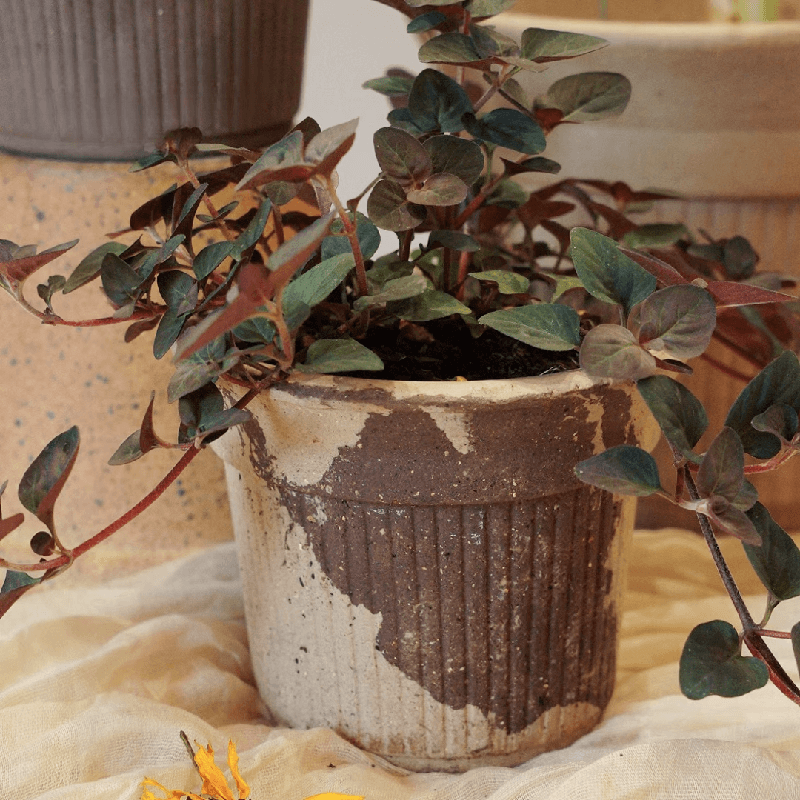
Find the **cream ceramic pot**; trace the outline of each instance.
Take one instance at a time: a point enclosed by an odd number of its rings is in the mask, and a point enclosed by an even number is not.
[[[565,746],[598,724],[614,686],[623,544],[632,528],[634,504],[580,483],[573,475],[574,463],[606,447],[627,442],[654,445],[654,424],[633,387],[599,385],[577,371],[561,375],[519,380],[439,383],[378,381],[319,376],[293,380],[273,388],[249,406],[255,420],[228,433],[213,446],[225,461],[234,527],[239,546],[251,653],[261,695],[279,722],[297,728],[327,726],[370,751],[408,768],[456,771],[475,766],[517,764],[542,751]]]

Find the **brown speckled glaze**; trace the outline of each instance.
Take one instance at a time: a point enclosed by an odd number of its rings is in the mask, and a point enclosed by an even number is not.
[[[648,439],[637,397],[626,388],[594,384],[576,372],[562,379],[529,379],[515,383],[433,384],[389,383],[317,378],[275,389],[254,407],[257,419],[218,445],[227,466],[235,529],[240,541],[248,620],[256,673],[263,696],[278,719],[300,728],[327,724],[371,751],[410,768],[455,770],[481,764],[515,764],[538,752],[566,745],[596,725],[613,691],[617,635],[620,545],[631,520],[631,505],[577,482],[572,464],[606,446]],[[578,387],[560,394],[557,387],[577,380]],[[236,507],[244,498],[253,503],[248,511]]]
[[[199,126],[208,140],[255,147],[274,142],[288,130],[299,105],[308,0],[9,0],[3,4],[3,23],[0,27],[0,147],[23,153],[82,159],[129,159],[153,150],[168,129]]]

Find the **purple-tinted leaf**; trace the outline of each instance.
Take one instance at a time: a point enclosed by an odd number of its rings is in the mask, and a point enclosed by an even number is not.
[[[472,37],[456,32],[452,32],[439,35],[424,43],[420,49],[418,55],[419,60],[423,63],[471,64],[482,61],[486,58],[478,49]]]
[[[450,135],[437,135],[426,139],[423,145],[431,160],[433,173],[449,173],[457,176],[470,187],[480,176],[484,168],[484,155],[482,150],[476,142]]]
[[[369,218],[380,228],[392,231],[404,231],[415,227],[425,219],[426,213],[425,209],[408,202],[405,190],[396,182],[381,178],[374,187],[368,200],[367,211]]]
[[[790,633],[794,657],[799,669],[800,669],[800,622],[794,624]]]
[[[37,254],[23,254],[27,252],[25,248],[19,248],[9,260],[0,256],[0,278],[11,287],[20,287],[27,278],[39,269],[62,255],[76,245],[78,240],[73,241],[55,246]]]
[[[746,513],[761,537],[761,546],[744,545],[745,552],[752,566],[765,588],[778,600],[787,600],[800,595],[800,550],[791,537],[774,521],[766,508],[761,503],[757,503]]]
[[[641,305],[639,341],[652,353],[662,359],[672,358],[683,361],[698,356],[706,349],[716,326],[716,307],[713,299],[707,291],[692,285],[666,287],[651,294]]]
[[[373,136],[375,154],[384,176],[399,183],[408,183],[421,182],[431,175],[432,169],[431,159],[423,145],[412,135],[397,128],[386,127],[377,130]]]
[[[536,102],[538,107],[556,109],[563,113],[562,121],[579,122],[595,121],[618,116],[625,110],[631,95],[631,82],[621,74],[605,72],[594,72],[570,75],[555,82],[544,97]]]
[[[477,252],[480,248],[479,242],[471,236],[460,231],[444,230],[431,231],[428,242],[428,248],[433,248],[439,246],[445,247],[462,252]]]
[[[655,358],[640,346],[631,332],[617,325],[601,324],[590,330],[585,336],[580,349],[580,365],[589,375],[622,380],[639,380],[655,374],[657,367]]]
[[[765,685],[769,679],[769,673],[765,664],[757,658],[741,656],[741,644],[738,632],[729,622],[717,620],[696,626],[686,641],[680,660],[679,679],[682,692],[688,699],[698,700],[711,695],[734,697],[746,694]]]
[[[255,246],[263,234],[269,215],[272,209],[272,202],[268,199],[264,199],[245,230],[243,231],[233,244],[231,249],[230,256],[235,260],[239,260],[250,248]]]
[[[708,502],[704,513],[722,529],[729,534],[750,545],[758,546],[762,543],[760,536],[755,526],[746,513],[726,498],[721,496],[712,496]]]
[[[144,280],[136,270],[112,252],[107,252],[103,257],[101,264],[101,279],[104,292],[112,304],[117,308],[121,308],[137,301],[141,293],[141,287]]]
[[[762,413],[753,418],[751,424],[758,431],[771,433],[778,437],[783,443],[790,443],[798,430],[798,412],[793,408],[784,404],[775,404]]]
[[[566,351],[571,350],[580,345],[580,319],[574,310],[561,304],[537,303],[491,312],[479,318],[478,322],[526,344],[545,350],[556,351]]]
[[[307,164],[315,165],[315,172],[329,177],[345,154],[349,151],[353,144],[358,123],[357,118],[348,122],[337,125],[322,131],[315,136],[305,149],[304,159]]]
[[[756,430],[752,425],[752,420],[775,405],[786,405],[797,411],[800,407],[800,365],[796,354],[786,351],[759,372],[743,390],[731,408],[725,421],[725,425],[731,427],[739,436],[746,452],[757,458],[764,459],[771,458],[779,452],[781,445],[780,440],[772,433]]]
[[[561,171],[561,165],[554,160],[540,156],[535,156],[521,162],[513,161],[506,159],[501,159],[505,165],[506,169],[506,174],[510,176],[531,172],[540,173],[555,174]]]
[[[741,441],[735,431],[728,427],[724,427],[710,445],[700,465],[696,478],[697,487],[701,497],[723,496],[731,502],[738,495],[744,480],[744,451]]]
[[[18,492],[21,503],[53,532],[53,507],[73,467],[79,450],[80,438],[78,428],[73,427],[54,438],[32,462],[21,479]]]
[[[620,445],[609,449],[577,464],[574,470],[576,475],[581,481],[617,494],[633,496],[646,496],[663,491],[656,463],[651,455],[637,447],[628,445]]]
[[[457,176],[446,173],[432,175],[417,189],[412,189],[407,192],[407,200],[411,203],[423,205],[441,207],[457,205],[466,198],[468,191],[467,185]]]
[[[237,190],[257,187],[273,181],[286,180],[304,180],[311,174],[311,170],[304,166],[303,146],[304,142],[303,135],[300,130],[294,130],[265,150],[256,162],[250,167],[237,186]]]
[[[749,278],[754,274],[759,258],[748,240],[741,236],[735,236],[725,242],[723,248],[722,259],[727,276],[735,280],[741,280]]]
[[[700,457],[692,451],[708,427],[708,419],[704,408],[688,388],[667,376],[654,375],[637,381],[637,388],[660,427],[665,437],[685,458],[699,463]]]
[[[469,0],[466,4],[466,8],[472,15],[473,19],[494,16],[510,9],[515,5],[516,0]]]

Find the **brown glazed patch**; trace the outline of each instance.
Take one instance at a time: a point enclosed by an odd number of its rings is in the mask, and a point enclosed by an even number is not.
[[[619,509],[611,496],[580,484],[571,473],[576,460],[592,455],[596,428],[588,419],[585,394],[507,403],[474,411],[467,429],[471,450],[460,453],[429,414],[418,408],[401,407],[389,415],[370,415],[355,446],[344,448],[321,480],[310,488],[276,481],[292,520],[303,528],[324,574],[353,603],[382,616],[375,649],[406,675],[451,709],[474,705],[507,734],[519,733],[549,709],[584,702],[604,709],[613,689],[616,649],[616,610],[608,598],[613,580],[607,565]],[[620,390],[603,387],[594,391],[604,395],[603,433],[607,447],[624,442],[631,399]],[[268,442],[251,439],[251,456],[260,475],[272,483]]]

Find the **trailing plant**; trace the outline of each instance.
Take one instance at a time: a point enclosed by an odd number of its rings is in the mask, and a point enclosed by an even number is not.
[[[424,68],[416,75],[393,71],[366,84],[393,100],[388,125],[373,133],[378,175],[356,198],[341,200],[336,173],[356,134],[356,120],[323,130],[311,119],[302,120],[284,139],[259,152],[202,141],[199,130],[185,128],[168,135],[162,148],[133,165],[136,171],[171,163],[180,182],[132,212],[129,226],[84,258],[68,276],[53,275],[36,286],[37,305],[24,295],[30,277],[70,249],[74,241],[37,254],[34,248],[0,240],[0,284],[23,309],[52,326],[124,324],[127,341],[151,331],[155,359],[177,350],[176,366],[166,397],[179,405],[180,427],[173,442],[154,431],[152,397],[140,427],[112,454],[112,464],[130,463],[157,447],[183,451],[174,469],[131,512],[72,549],[57,536],[53,507],[78,455],[79,435],[74,427],[56,437],[33,462],[20,483],[19,501],[45,528],[32,537],[33,563],[0,562],[8,570],[0,595],[0,613],[34,586],[58,574],[152,503],[207,443],[249,418],[248,401],[295,372],[381,374],[394,378],[480,379],[579,368],[596,378],[635,382],[676,455],[677,491],[667,493],[651,456],[633,447],[614,448],[576,466],[578,478],[613,492],[663,496],[694,511],[742,622],[743,632],[717,621],[692,632],[681,662],[681,684],[688,697],[741,694],[771,679],[798,703],[800,693],[764,645],[769,615],[777,602],[800,594],[800,551],[759,502],[746,475],[782,464],[799,447],[800,373],[796,308],[780,290],[792,282],[777,274],[755,272],[757,257],[745,239],[698,239],[682,225],[654,225],[635,221],[643,207],[668,196],[613,183],[554,177],[562,167],[544,155],[548,136],[561,126],[614,117],[624,111],[632,89],[623,75],[593,72],[571,75],[530,96],[516,77],[607,46],[597,37],[539,29],[527,29],[516,43],[484,22],[512,5],[511,0],[383,0],[413,16],[408,31],[429,36],[419,51]],[[703,453],[696,450],[708,423],[701,404],[670,374],[691,372],[686,362],[703,354],[713,335],[743,354],[759,369],[730,411],[725,426]],[[715,530],[738,536],[768,591],[767,612],[757,625],[749,615],[717,546]],[[111,306],[110,317],[81,321],[65,320],[57,311],[60,296],[99,283]],[[228,409],[217,382],[223,376],[248,390]],[[19,528],[25,517],[0,513],[0,539]],[[383,231],[397,236],[397,249],[379,255]],[[227,159],[226,166],[200,172],[208,155]],[[789,635],[800,650],[798,626]],[[741,656],[743,642],[754,657]]]

